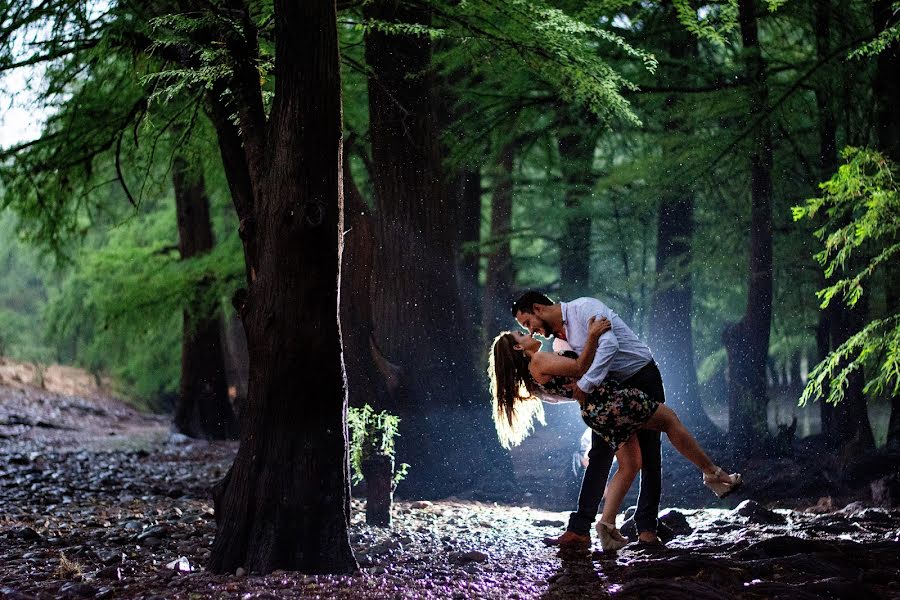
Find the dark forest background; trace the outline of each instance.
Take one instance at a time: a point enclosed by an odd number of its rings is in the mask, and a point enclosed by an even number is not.
[[[891,161],[900,160],[896,7],[888,1],[806,0],[764,3],[738,0],[717,3],[623,2],[338,3],[337,22],[343,102],[344,265],[341,314],[351,404],[384,407],[402,417],[398,456],[424,475],[409,482],[437,494],[464,486],[467,468],[427,480],[442,465],[473,462],[467,439],[494,454],[485,371],[487,345],[496,333],[514,325],[507,308],[518,292],[537,287],[562,300],[590,294],[609,304],[650,345],[660,363],[670,403],[695,431],[714,437],[726,432],[734,453],[765,454],[787,429],[862,453],[900,443],[896,274],[897,190]],[[253,164],[246,116],[273,110],[276,44],[270,3],[86,3],[55,0],[29,12],[6,1],[0,70],[32,69],[33,110],[47,117],[41,136],[3,148],[0,166],[0,355],[18,360],[79,365],[114,380],[122,394],[145,408],[172,411],[178,430],[195,437],[234,438],[247,389],[247,347],[239,315],[254,274],[252,239],[259,222],[241,213],[241,181],[233,150],[243,147]],[[317,386],[317,371],[301,367],[294,372],[300,388]],[[251,100],[234,81],[259,76],[259,97]],[[816,292],[850,277],[825,309]],[[809,373],[830,354],[834,361],[809,388]],[[826,235],[838,232],[830,253],[819,257]],[[25,102],[25,92],[6,87],[11,102]],[[848,339],[857,345],[832,355]]]

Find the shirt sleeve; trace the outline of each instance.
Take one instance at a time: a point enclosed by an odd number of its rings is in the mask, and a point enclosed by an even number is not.
[[[607,376],[613,360],[619,349],[619,342],[613,331],[613,329],[600,336],[598,347],[590,367],[577,383],[578,387],[587,394],[591,393]],[[612,321],[612,315],[610,309],[600,302],[589,302],[580,307],[578,316],[579,322],[583,323],[586,329],[589,317],[606,318]]]

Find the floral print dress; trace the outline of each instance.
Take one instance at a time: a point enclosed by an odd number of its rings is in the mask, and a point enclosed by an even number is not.
[[[581,406],[581,415],[585,424],[612,447],[617,448],[629,439],[632,434],[648,421],[660,403],[639,389],[625,386],[613,379],[607,377],[587,398]],[[565,386],[573,382],[572,378],[562,377],[555,377],[546,383],[537,385],[545,393],[572,398],[572,391]]]

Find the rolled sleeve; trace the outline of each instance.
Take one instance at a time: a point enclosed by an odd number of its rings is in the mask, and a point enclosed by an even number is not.
[[[577,384],[580,389],[587,394],[591,393],[608,375],[613,359],[619,350],[619,343],[617,338],[612,331],[608,331],[600,337],[598,347],[590,368],[579,380]]]

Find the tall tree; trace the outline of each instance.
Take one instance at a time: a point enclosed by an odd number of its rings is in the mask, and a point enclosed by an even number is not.
[[[512,231],[513,169],[518,144],[513,140],[502,145],[496,166],[491,203],[490,237],[487,247],[487,262],[483,300],[483,323],[484,347],[502,330],[509,328],[510,315],[509,310],[512,300],[515,276],[510,237]]]
[[[695,430],[710,433],[716,431],[700,400],[694,351],[692,316],[693,312],[692,249],[694,230],[694,192],[678,172],[680,151],[669,143],[664,145],[662,163],[666,168],[657,217],[656,282],[650,307],[649,340],[659,364],[667,395],[685,422]],[[667,1],[663,6],[663,24],[669,31],[665,36],[666,53],[671,66],[660,69],[661,85],[674,87],[690,78],[692,65],[698,60],[697,39],[678,23],[673,4]],[[664,100],[663,132],[668,136],[691,136],[684,123],[678,95],[670,92]]]
[[[446,331],[465,332],[456,271],[457,250],[453,208],[449,203],[442,167],[431,58],[431,42],[427,36],[371,29],[365,36],[365,57],[370,70],[368,90],[378,247],[375,259],[374,313],[377,339],[387,358],[402,369],[406,386],[400,409],[404,430],[397,447],[398,460],[409,463],[417,474],[403,483],[409,494],[440,495],[467,485],[473,474],[473,461],[484,458],[472,450],[473,421],[479,418],[452,410],[469,408],[475,401],[478,381],[465,343],[435,343],[434,336]],[[408,24],[414,27],[428,27],[432,20],[428,8],[385,1],[367,3],[364,9],[365,18],[392,25]]]
[[[570,115],[564,117],[560,127],[560,136],[557,144],[560,157],[560,165],[565,189],[562,209],[565,215],[563,234],[560,244],[560,286],[564,297],[598,293],[590,288],[591,236],[591,218],[589,202],[596,179],[593,166],[595,151],[599,134],[598,120],[589,114],[577,117]]]
[[[372,292],[372,275],[376,245],[375,225],[352,175],[349,153],[345,153],[343,163],[344,217],[344,246],[341,277],[341,326],[350,406],[360,407],[368,403],[377,411],[386,410],[396,415],[398,409],[398,395],[402,389],[401,374],[399,369],[384,358],[374,336],[374,325],[371,302]]]
[[[744,74],[747,85],[747,124],[753,128],[749,155],[751,171],[750,251],[746,309],[741,320],[728,326],[722,334],[728,358],[729,392],[729,440],[734,454],[745,456],[764,451],[767,435],[767,408],[768,398],[766,373],[772,317],[773,272],[772,251],[772,144],[767,67],[759,42],[758,6],[755,0],[738,0],[738,20],[743,48]]]
[[[229,399],[223,348],[221,336],[223,329],[218,309],[209,314],[201,303],[200,311],[184,309],[183,316],[181,379],[174,420],[178,431],[191,437],[213,439],[230,439],[237,437],[237,424]],[[214,241],[207,194],[202,173],[192,173],[187,158],[178,154],[173,161],[172,179],[175,196],[179,239],[179,252],[182,260],[206,254],[214,247]],[[207,296],[205,289],[197,289],[198,297]],[[200,282],[201,288],[208,287],[209,282]]]
[[[211,94],[220,146],[241,227],[248,267],[248,287],[234,296],[246,332],[250,363],[249,394],[241,415],[241,442],[235,461],[214,492],[218,527],[208,566],[217,573],[243,568],[264,574],[278,568],[315,573],[349,572],[357,568],[348,540],[349,496],[346,399],[338,311],[342,239],[341,122],[341,95],[335,3],[323,0],[299,3],[277,0],[274,5],[275,67],[274,99],[266,121],[258,66],[259,56],[257,29],[247,6],[239,5],[226,16],[241,26],[222,30],[214,39],[228,49],[232,66],[228,95]],[[241,135],[229,117],[236,113]]]

